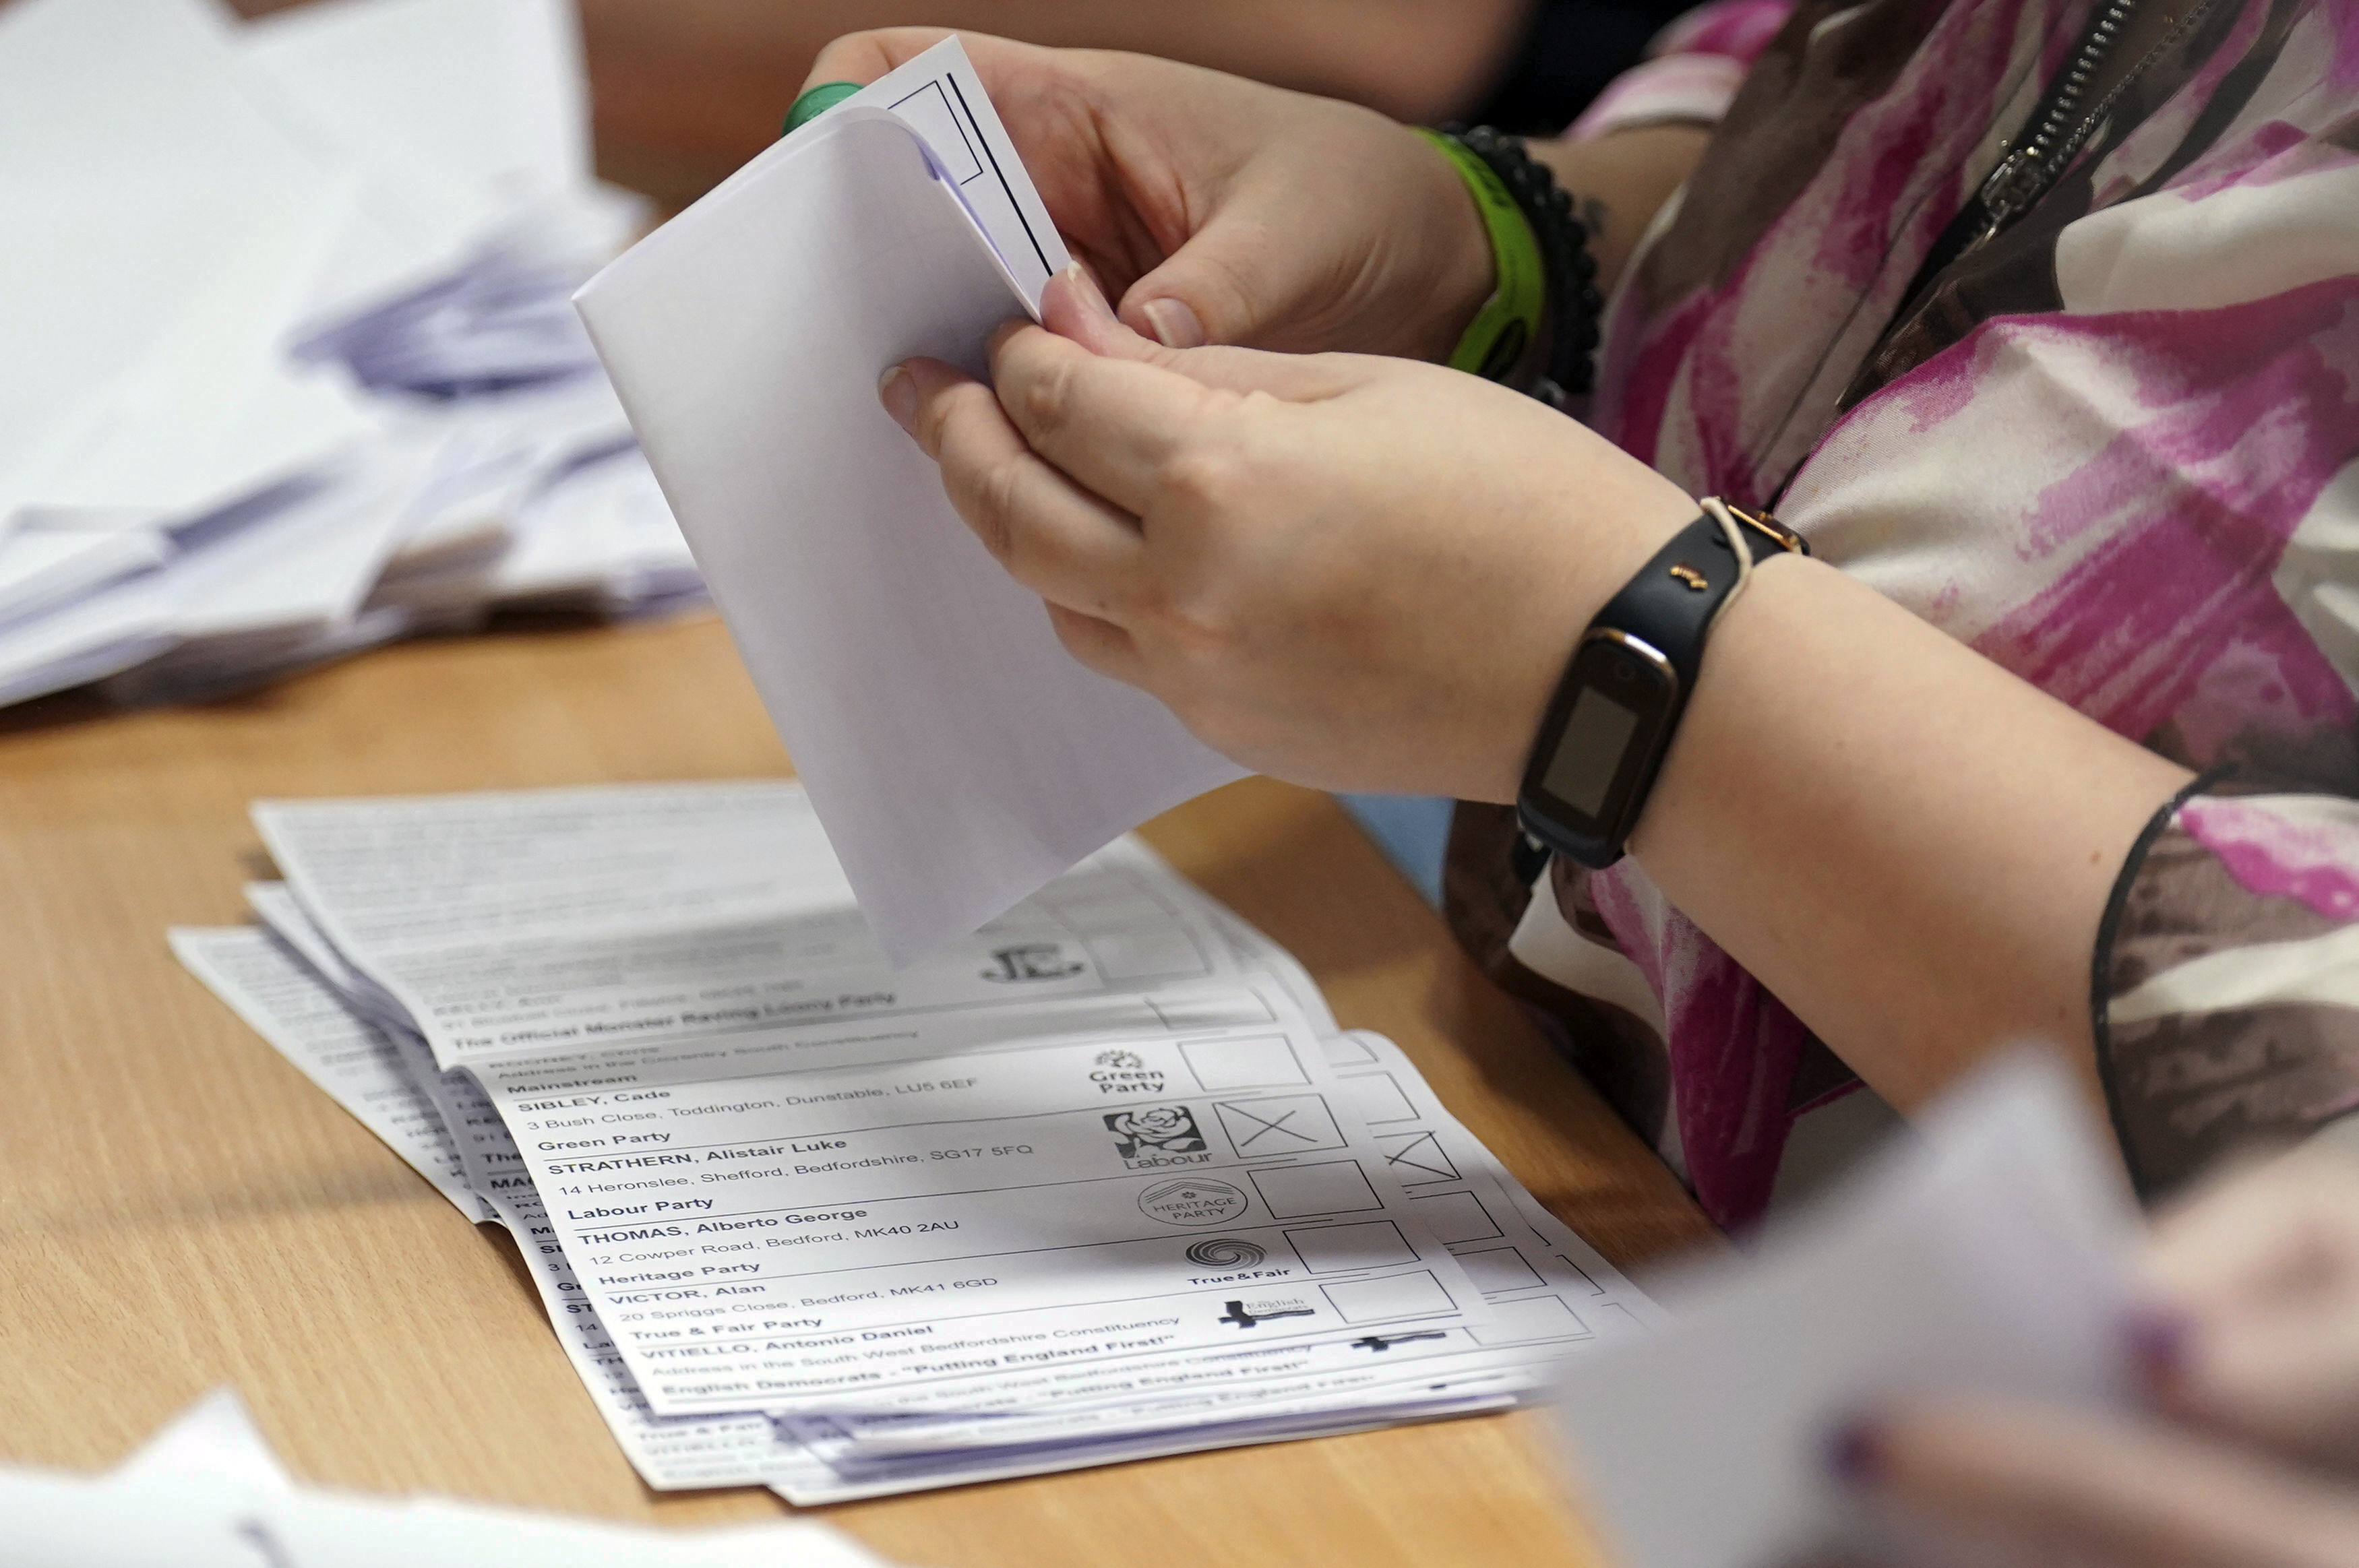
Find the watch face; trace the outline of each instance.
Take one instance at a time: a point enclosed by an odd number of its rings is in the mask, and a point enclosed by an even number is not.
[[[1631,826],[1625,819],[1631,802],[1645,791],[1679,697],[1677,677],[1666,658],[1646,643],[1611,632],[1593,633],[1580,647],[1538,738],[1522,792],[1522,805],[1571,840],[1619,842]]]
[[[1597,685],[1579,687],[1557,747],[1546,768],[1541,781],[1544,791],[1582,815],[1593,818],[1598,814],[1642,715]]]

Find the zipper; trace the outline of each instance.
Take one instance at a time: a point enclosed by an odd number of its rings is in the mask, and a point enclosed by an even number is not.
[[[2004,154],[1980,187],[1940,234],[1901,295],[1901,302],[1861,364],[1872,367],[1897,330],[1915,317],[1935,279],[1957,261],[1995,239],[2039,200],[2110,115],[2122,94],[2169,50],[2180,45],[2217,1],[2193,0],[2185,15],[2075,124],[2071,119],[2093,79],[2145,0],[2106,0],[2103,9],[2083,34],[2071,57],[2015,138],[2000,143]],[[1794,476],[1790,471],[1768,499],[1773,510]]]
[[[2004,146],[2010,147],[1979,189],[1975,201],[1980,211],[1968,243],[1957,253],[1961,255],[1985,243],[2038,200],[2082,145],[2130,78],[2125,78],[2094,111],[2073,125],[2071,118],[2089,85],[2139,5],[2139,0],[2109,0],[2027,124],[2027,131]]]
[[[2090,83],[2144,0],[2109,0],[2039,108],[1976,193],[1979,219],[1967,241],[1949,259],[1969,254],[1997,236],[2040,199],[2109,116],[2119,99],[2152,65],[2182,42],[2211,8],[2215,0],[2195,0],[2177,23],[2076,123],[2072,119]]]
[[[1892,322],[1909,320],[1935,278],[1956,261],[1990,242],[2029,210],[2045,194],[2089,139],[2104,124],[2123,92],[2169,49],[2179,45],[2215,4],[2215,0],[2196,0],[2177,25],[2076,124],[2072,118],[2099,69],[2145,0],[2109,0],[2083,35],[2071,58],[2015,138],[2001,144],[2006,152],[1978,189],[1944,229],[1908,285]]]

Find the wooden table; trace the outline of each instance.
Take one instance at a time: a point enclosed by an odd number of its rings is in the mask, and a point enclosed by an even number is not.
[[[546,1509],[687,1525],[777,1515],[786,1506],[760,1490],[659,1496],[637,1483],[563,1358],[505,1235],[473,1227],[181,970],[165,948],[166,926],[242,920],[240,882],[261,868],[249,798],[781,774],[788,764],[717,622],[647,629],[544,631],[423,643],[365,657],[227,705],[118,717],[53,704],[0,723],[0,1460],[84,1468],[110,1465],[204,1390],[234,1383],[288,1465],[308,1481],[382,1492],[428,1490]],[[892,1559],[917,1566],[1184,1563],[1547,1564],[1598,1561],[1561,1495],[1545,1421],[1524,1413],[1158,1461],[834,1508],[825,1517]],[[1453,949],[1440,923],[1329,800],[1259,779],[1224,789],[1153,823],[1147,835],[1178,867],[1302,957],[1347,1025],[1377,1028],[1399,1041],[1452,1109],[1556,1212],[1626,1266],[1710,1231],[1665,1171]]]

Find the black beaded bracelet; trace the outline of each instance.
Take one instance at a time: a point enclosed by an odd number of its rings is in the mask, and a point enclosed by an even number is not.
[[[1571,196],[1559,187],[1547,166],[1532,158],[1520,142],[1487,126],[1452,124],[1440,127],[1440,132],[1465,148],[1498,176],[1530,226],[1540,251],[1547,288],[1548,350],[1533,395],[1561,409],[1571,397],[1589,393],[1594,384],[1593,354],[1599,341],[1603,300],[1595,286],[1596,262],[1588,250],[1589,228],[1574,211]]]

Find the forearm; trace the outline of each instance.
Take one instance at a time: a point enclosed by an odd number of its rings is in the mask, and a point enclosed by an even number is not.
[[[1534,141],[1527,145],[1533,158],[1547,165],[1593,229],[1590,250],[1597,261],[1600,293],[1610,292],[1658,211],[1686,179],[1710,140],[1711,128],[1697,124],[1671,124],[1636,127],[1582,141]]]
[[[1687,492],[1580,425],[1500,386],[1399,358],[1164,350],[1125,329],[1077,277],[1044,295],[1044,327],[1009,330],[995,341],[990,389],[936,362],[914,362],[887,381],[886,407],[940,461],[950,497],[1016,579],[1051,602],[1060,636],[1083,664],[1156,695],[1202,740],[1251,768],[1327,788],[1405,790],[1508,801],[1578,631],[1696,512]],[[1778,554],[1719,618],[1693,694],[1630,849],[1664,894],[1889,1098],[1913,1108],[1993,1045],[2043,1038],[2091,1063],[2089,973],[2106,898],[2143,826],[2185,780],[2181,770],[2064,707],[1829,565]]]
[[[2144,824],[2187,779],[2185,771],[2072,711],[1825,564],[1785,557],[1769,561],[1714,628],[1701,677],[1630,848],[1665,895],[1776,994],[1888,1100],[1911,1108],[1993,1046],[2032,1038],[2062,1045],[2093,1076],[2089,1010],[2090,957],[2112,884]]]

